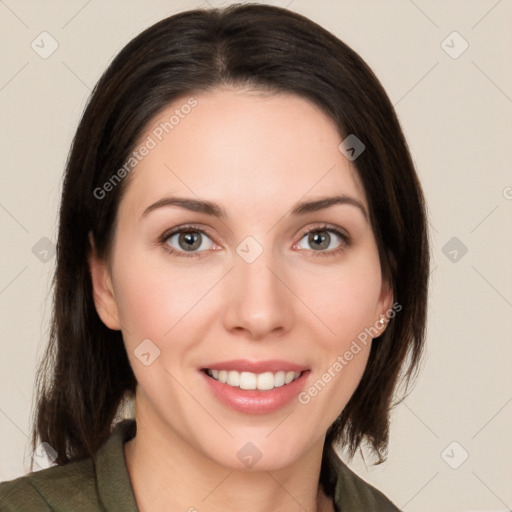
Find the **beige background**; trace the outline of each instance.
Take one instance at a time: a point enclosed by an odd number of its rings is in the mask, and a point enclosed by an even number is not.
[[[351,466],[407,512],[512,510],[512,339],[512,170],[512,2],[506,0],[456,1],[399,0],[325,1],[286,0],[271,2],[304,14],[324,26],[354,48],[376,72],[396,107],[410,145],[429,202],[433,249],[432,285],[427,352],[420,379],[411,395],[394,410],[389,460],[381,466],[367,468],[360,457]],[[54,241],[61,177],[69,146],[90,90],[115,54],[142,29],[173,13],[196,7],[219,6],[229,2],[175,1],[4,1],[0,2],[3,59],[0,74],[0,104],[2,109],[0,215],[2,244],[0,286],[2,354],[0,365],[0,479],[11,479],[25,472],[30,455],[27,446],[35,366],[46,340],[50,304],[48,296],[54,260],[43,237]],[[59,43],[56,51],[44,60],[30,45],[45,30]],[[459,248],[445,243],[457,236]],[[459,468],[453,469],[462,459],[467,451],[469,457]],[[461,243],[469,250],[462,256]]]

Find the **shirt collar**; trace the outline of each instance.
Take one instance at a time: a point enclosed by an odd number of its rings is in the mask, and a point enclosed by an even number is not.
[[[96,461],[96,483],[100,499],[107,511],[139,512],[132,487],[127,468],[124,453],[124,443],[134,437],[136,432],[136,422],[132,419],[127,419],[120,422],[116,425],[109,438],[97,452]]]

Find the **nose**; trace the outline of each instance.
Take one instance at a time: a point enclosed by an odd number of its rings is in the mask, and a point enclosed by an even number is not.
[[[236,255],[234,267],[229,277],[225,290],[226,297],[224,315],[224,324],[227,331],[244,333],[249,339],[260,340],[270,336],[280,336],[289,331],[294,322],[293,294],[286,285],[287,280],[283,268],[272,258],[271,251],[264,251],[255,261],[248,263],[242,258]]]

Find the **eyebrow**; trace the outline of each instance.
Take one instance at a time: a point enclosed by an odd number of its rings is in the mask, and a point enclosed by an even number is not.
[[[227,218],[226,211],[220,206],[210,201],[197,199],[178,197],[167,197],[159,200],[147,207],[141,216],[144,217],[154,210],[164,207],[177,206],[195,212],[203,213],[209,215],[219,218]],[[302,215],[323,210],[335,205],[348,205],[353,206],[360,210],[367,221],[368,215],[365,207],[360,201],[352,197],[345,195],[336,195],[338,196],[326,197],[311,201],[305,201],[297,203],[293,208],[291,212],[292,215]]]

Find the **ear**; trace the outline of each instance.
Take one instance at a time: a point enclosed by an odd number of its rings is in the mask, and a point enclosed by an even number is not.
[[[390,320],[396,313],[393,304],[394,299],[392,287],[388,281],[383,279],[377,309],[378,316],[374,325],[379,329],[379,336],[383,334],[387,327],[387,325]]]
[[[91,276],[93,296],[97,313],[105,325],[112,330],[120,330],[121,328],[117,303],[114,292],[110,270],[106,261],[98,257],[92,233],[89,233],[90,250],[88,256],[88,263]]]

